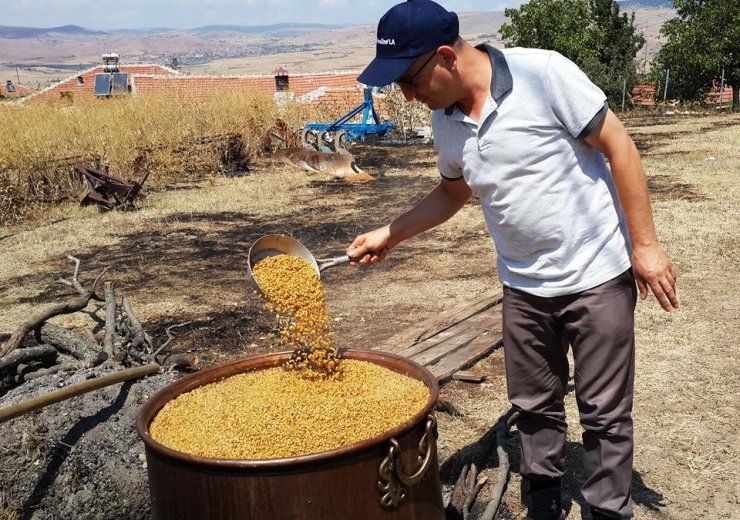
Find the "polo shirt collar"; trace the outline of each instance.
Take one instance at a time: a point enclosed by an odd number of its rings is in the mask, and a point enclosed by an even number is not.
[[[475,48],[487,52],[491,61],[492,75],[490,89],[493,100],[499,105],[506,94],[512,90],[513,85],[512,76],[503,52],[488,44],[480,44]],[[455,109],[456,105],[445,108],[445,115],[451,116]]]

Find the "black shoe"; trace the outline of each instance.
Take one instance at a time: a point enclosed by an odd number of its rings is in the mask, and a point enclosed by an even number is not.
[[[562,507],[561,492],[561,478],[547,478],[543,479],[529,479],[529,493],[531,500],[531,506],[528,511],[528,520],[560,520],[564,519],[566,514]]]
[[[609,516],[591,507],[590,510],[592,517],[593,520],[614,520],[619,517],[617,517]]]
[[[562,510],[558,520],[564,520],[566,519],[568,515],[568,511]],[[533,518],[528,516],[525,520],[534,520]]]

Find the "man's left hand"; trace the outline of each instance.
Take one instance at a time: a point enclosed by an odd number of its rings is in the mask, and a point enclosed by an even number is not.
[[[641,299],[645,299],[648,295],[648,286],[664,310],[669,311],[680,307],[675,288],[677,277],[676,271],[670,259],[658,244],[653,245],[634,248],[632,258],[632,266],[637,283]]]

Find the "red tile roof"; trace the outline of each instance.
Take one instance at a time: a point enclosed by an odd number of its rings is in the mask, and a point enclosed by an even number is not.
[[[216,95],[220,92],[254,92],[272,95],[277,91],[274,75],[246,76],[196,76],[184,75],[170,76],[134,75],[132,91],[139,95],[156,94],[179,95],[185,95],[199,98]],[[362,91],[363,85],[357,82],[357,72],[338,72],[334,73],[300,74],[289,75],[288,89],[294,96],[299,97],[314,93],[319,94],[319,89]]]
[[[277,92],[275,75],[221,76],[199,76],[179,74],[172,69],[158,65],[136,65],[132,66],[121,66],[121,72],[129,73],[129,85],[131,93],[138,96],[162,95],[200,99],[215,96],[225,92],[252,92],[275,96]],[[358,71],[340,71],[324,73],[301,73],[291,74],[283,69],[278,69],[280,74],[287,73],[288,79],[288,96],[299,101],[316,104],[323,114],[341,116],[362,102],[364,85],[357,81]],[[103,66],[98,66],[71,77],[27,98],[26,102],[39,102],[58,101],[64,99],[93,98],[95,75],[103,72]]]
[[[25,99],[23,103],[28,103],[57,101],[67,98],[80,98],[78,97],[90,98],[94,98],[94,89],[95,75],[104,72],[104,67],[100,65],[76,74],[65,80],[40,91]],[[131,82],[131,78],[138,74],[159,75],[163,75],[167,76],[177,74],[176,70],[157,64],[140,64],[138,65],[124,65],[120,66],[120,72],[129,74],[129,85]]]
[[[158,65],[130,65],[120,67],[121,71],[129,74],[129,84],[131,92],[137,95],[160,94],[200,98],[217,95],[221,92],[256,92],[273,95],[276,91],[275,75],[226,76],[195,76],[179,74],[172,69]],[[288,75],[288,91],[297,97],[306,96],[317,99],[329,91],[349,90],[361,93],[363,86],[355,80],[360,71],[344,71],[340,72]],[[103,66],[97,66],[49,87],[29,97],[26,102],[36,102],[57,101],[65,98],[94,97],[94,82],[96,74],[104,72]],[[282,75],[288,71],[278,69]]]
[[[0,83],[0,95],[11,98],[15,98],[32,94],[33,90],[29,88],[19,84],[13,83],[14,91],[9,93],[6,86],[6,83]]]

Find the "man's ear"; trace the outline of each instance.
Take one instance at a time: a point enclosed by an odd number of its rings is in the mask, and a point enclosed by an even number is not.
[[[446,45],[441,46],[437,49],[437,53],[440,58],[439,63],[449,70],[454,70],[456,67],[458,57],[456,52],[453,47]]]

